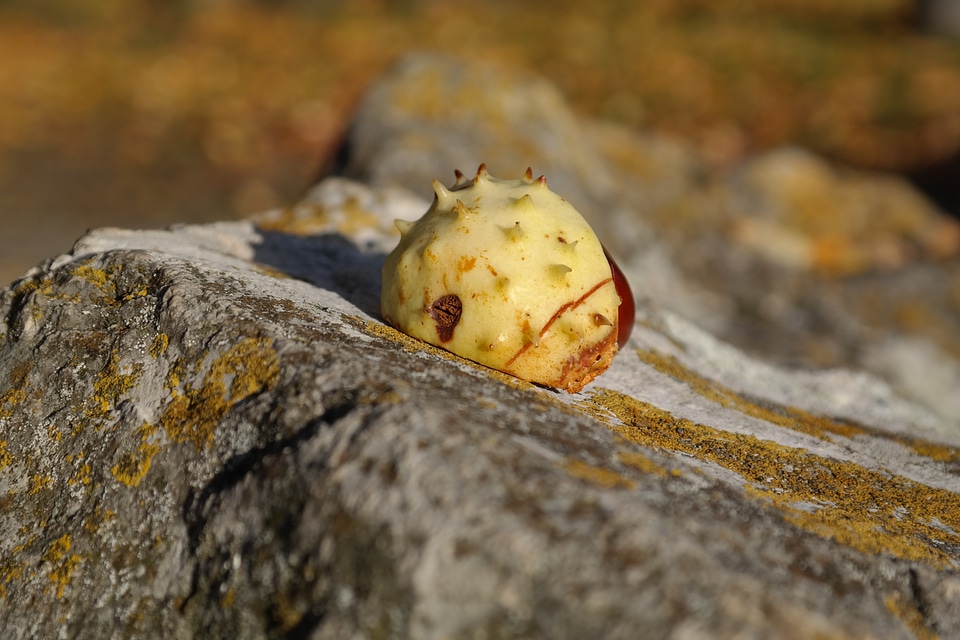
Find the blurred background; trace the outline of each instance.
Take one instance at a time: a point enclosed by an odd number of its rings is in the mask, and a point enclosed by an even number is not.
[[[533,70],[555,82],[580,114],[680,136],[696,144],[719,170],[756,151],[793,142],[850,165],[905,173],[956,216],[960,185],[960,0],[621,0],[455,3],[436,0],[325,0],[0,0],[0,287],[36,263],[67,250],[87,228],[110,225],[140,228],[237,217],[289,203],[301,195],[336,149],[352,110],[367,86],[402,53],[413,50],[439,50]]]

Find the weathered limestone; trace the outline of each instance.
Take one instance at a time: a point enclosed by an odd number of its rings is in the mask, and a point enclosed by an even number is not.
[[[960,425],[942,394],[912,395],[893,373],[856,368],[861,355],[828,369],[790,368],[774,347],[749,353],[703,330],[739,318],[733,302],[747,283],[704,294],[677,257],[684,226],[668,227],[626,195],[618,208],[592,210],[601,230],[646,216],[635,257],[625,263],[636,288],[644,292],[635,335],[608,372],[573,396],[529,385],[404,337],[379,321],[379,266],[397,236],[391,220],[417,218],[429,204],[401,187],[326,178],[297,206],[249,221],[151,231],[98,230],[0,293],[0,622],[6,637],[153,638],[373,637],[456,638],[953,637],[960,633]],[[956,363],[940,324],[876,330],[854,313],[836,323],[863,345],[922,339],[934,362]],[[784,309],[803,309],[818,279],[835,305],[855,284],[780,264],[757,276],[754,283],[802,282],[785,293]],[[865,278],[912,279],[917,298],[936,310],[949,308],[926,297],[956,271],[956,256],[948,253]],[[646,202],[676,208],[734,188],[719,179],[698,192],[652,185]],[[682,310],[728,309],[720,320],[678,313],[657,287],[671,278],[687,287]],[[585,125],[579,134],[613,167],[611,140]],[[621,193],[641,193],[642,174]],[[717,238],[717,255],[738,255]]]

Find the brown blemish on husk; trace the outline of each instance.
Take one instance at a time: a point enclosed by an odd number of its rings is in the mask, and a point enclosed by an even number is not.
[[[595,293],[608,283],[612,282],[612,277],[601,281],[596,284],[577,299],[566,303],[559,307],[541,329],[539,333],[539,338],[543,338],[549,330],[552,325],[561,315],[567,311],[571,311],[584,303]],[[529,349],[534,343],[528,342],[509,360],[506,362],[505,367],[509,367]]]
[[[579,392],[590,382],[607,369],[618,352],[617,343],[617,332],[613,329],[606,337],[589,348],[582,350],[567,360],[559,377],[547,384],[553,387],[563,389],[571,393]]]
[[[460,320],[462,313],[462,304],[460,299],[457,295],[449,294],[440,297],[431,304],[427,311],[436,324],[436,330],[439,339],[443,344],[451,340],[455,329]]]

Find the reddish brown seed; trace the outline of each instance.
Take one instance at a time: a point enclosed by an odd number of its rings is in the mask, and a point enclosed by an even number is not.
[[[621,350],[628,341],[633,329],[635,318],[635,301],[627,279],[607,249],[603,247],[604,253],[610,265],[615,287],[621,299],[621,303],[618,310],[618,346]]]

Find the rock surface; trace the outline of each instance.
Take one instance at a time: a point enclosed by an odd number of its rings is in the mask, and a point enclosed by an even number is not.
[[[329,176],[297,206],[249,221],[152,231],[98,230],[0,293],[0,625],[6,637],[165,638],[839,637],[917,638],[960,637],[960,426],[952,387],[919,387],[902,378],[956,375],[957,259],[949,225],[923,202],[883,242],[909,248],[898,261],[857,241],[855,269],[821,269],[808,251],[773,251],[730,222],[739,217],[782,230],[790,247],[814,245],[823,227],[798,227],[776,167],[811,162],[825,189],[852,179],[805,155],[770,156],[728,175],[716,175],[680,144],[579,123],[546,84],[421,56],[407,62],[371,92],[345,151],[342,172],[365,181]],[[378,314],[380,264],[397,238],[393,218],[414,219],[427,209],[428,180],[474,164],[487,131],[457,130],[440,109],[447,90],[462,94],[455,105],[481,105],[504,129],[497,132],[499,175],[533,164],[607,235],[642,297],[635,335],[608,372],[573,396],[523,383],[412,340],[383,325]],[[799,368],[794,337],[825,345],[827,369]],[[859,306],[870,302],[881,317],[900,305],[920,310],[917,318],[877,325]],[[775,294],[768,325],[745,303]],[[434,148],[457,149],[423,182]],[[751,319],[765,330],[754,344],[736,324]],[[408,70],[424,72],[437,93],[425,96]],[[395,97],[399,77],[421,104]],[[822,224],[851,225],[842,208]],[[536,137],[515,137],[510,126],[540,130]],[[739,269],[744,282],[724,282]]]

